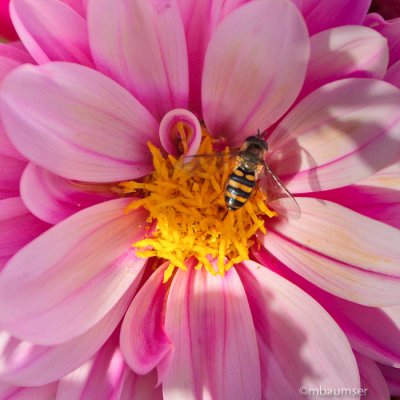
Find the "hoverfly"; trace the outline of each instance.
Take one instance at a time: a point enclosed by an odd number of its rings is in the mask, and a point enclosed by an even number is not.
[[[300,209],[296,201],[277,176],[265,161],[265,157],[268,151],[268,146],[267,142],[258,131],[257,135],[247,137],[236,156],[235,165],[227,181],[225,192],[225,202],[228,210],[233,211],[237,210],[244,206],[249,199],[256,187],[266,195],[268,204],[281,214],[295,218],[300,216]]]
[[[292,218],[298,218],[300,215],[300,209],[298,203],[285,187],[279,178],[265,161],[265,157],[268,151],[268,143],[262,136],[259,129],[257,134],[252,136],[247,137],[242,145],[239,149],[229,152],[229,157],[233,158],[234,164],[232,171],[228,176],[225,186],[224,198],[226,206],[229,211],[235,211],[241,209],[247,202],[255,190],[257,189],[264,193],[267,199],[267,203],[281,215]],[[209,157],[226,157],[226,153],[214,153],[212,154],[202,154],[188,157],[194,158]]]

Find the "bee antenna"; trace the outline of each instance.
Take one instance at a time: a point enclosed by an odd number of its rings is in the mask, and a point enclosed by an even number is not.
[[[257,137],[261,138],[265,140],[266,138],[267,133],[265,129],[262,133],[260,129],[257,129]]]

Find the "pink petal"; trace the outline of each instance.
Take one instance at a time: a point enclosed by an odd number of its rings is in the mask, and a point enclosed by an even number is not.
[[[38,219],[29,212],[19,197],[11,198],[0,200],[0,223],[1,227],[0,232],[0,271],[9,259],[24,246],[42,233],[50,227],[48,224]]]
[[[400,396],[400,370],[399,368],[395,368],[389,367],[385,365],[378,365],[385,378],[389,388],[390,394],[393,396]]]
[[[182,21],[175,0],[158,0],[152,1],[130,0],[96,0],[89,3],[88,20],[91,47],[96,65],[99,70],[111,76],[129,90],[160,120],[167,111],[176,108],[186,108],[188,96],[188,69],[186,45]]]
[[[166,151],[176,157],[183,153],[179,150],[179,146],[182,142],[177,127],[177,123],[182,123],[186,132],[188,141],[188,151],[184,155],[191,156],[197,154],[201,142],[202,134],[202,129],[199,121],[195,115],[188,110],[180,109],[168,111],[161,121],[160,126],[160,141]]]
[[[400,61],[399,61],[395,63],[387,70],[387,72],[385,76],[385,80],[390,83],[394,85],[399,88],[400,88]]]
[[[317,34],[312,37],[310,42],[311,46],[311,51],[310,60],[304,85],[300,97],[303,97],[324,84],[337,80],[350,77],[364,77],[381,79],[385,74],[388,62],[388,50],[386,40],[379,34],[373,30],[362,26],[344,26],[323,31]]]
[[[369,398],[379,400],[388,400],[390,396],[389,390],[385,380],[376,363],[361,355],[362,354],[355,354],[360,373],[361,381],[360,387],[364,389],[363,394]]]
[[[158,144],[157,123],[147,110],[142,107],[130,94],[110,79],[95,71],[78,65],[60,62],[47,64],[39,67],[22,66],[10,73],[3,82],[1,98],[3,124],[13,143],[21,153],[38,165],[68,179],[97,182],[108,182],[134,178],[146,174],[152,170],[151,158],[147,146],[147,140]]]
[[[0,81],[13,69],[17,66],[23,63],[29,63],[33,61],[29,54],[23,50],[7,44],[0,43]]]
[[[388,83],[372,79],[363,79],[345,79],[325,85],[313,92],[299,103],[283,120],[270,136],[269,143],[272,150],[269,160],[274,170],[287,185],[288,189],[293,193],[312,192],[341,187],[358,181],[391,164],[400,157],[400,149],[398,145],[400,138],[400,91]]]
[[[21,155],[15,148],[8,137],[4,132],[1,123],[0,124],[0,156],[5,156],[13,158],[22,161],[26,164],[27,163],[26,158]]]
[[[186,400],[208,398],[217,400],[224,399],[237,400],[261,398],[260,365],[255,332],[249,306],[243,286],[235,270],[231,269],[224,277],[211,275],[203,270],[179,271],[174,276],[168,296],[165,319],[165,329],[174,347],[167,363],[168,367],[162,377],[164,400],[172,400],[182,397]]]
[[[74,10],[80,15],[83,17],[87,16],[86,15],[86,1],[84,0],[62,0],[62,2],[66,4]]]
[[[398,333],[400,328],[400,307],[396,306],[380,308],[363,306],[340,298],[329,293],[319,288],[288,268],[264,249],[253,253],[258,261],[294,284],[303,290],[311,296],[329,313],[345,334],[353,348],[367,357],[375,361],[391,365],[400,365],[400,338]]]
[[[285,279],[254,262],[249,261],[236,268],[246,291],[257,333],[261,361],[262,383],[263,398],[272,399],[300,399],[305,397],[298,394],[300,388],[329,387],[342,387],[357,388],[359,384],[357,367],[349,344],[344,334],[325,310],[314,300],[295,285]]]
[[[21,176],[26,164],[26,162],[1,154],[2,150],[0,148],[0,199],[2,199],[19,196],[19,185]]]
[[[360,181],[356,184],[333,190],[316,193],[315,195],[319,198],[335,202],[366,216],[385,223],[394,227],[400,230],[400,162],[380,171],[373,175]]]
[[[171,342],[164,332],[163,325],[165,301],[166,294],[170,286],[163,283],[163,275],[166,267],[159,267],[151,276],[137,294],[132,302],[124,319],[121,329],[121,350],[127,363],[137,373],[142,374],[146,374],[153,370],[171,350]]]
[[[33,386],[45,384],[62,378],[67,374],[79,367],[88,360],[101,348],[120,322],[136,289],[136,285],[132,285],[125,295],[123,295],[116,305],[97,323],[83,334],[62,344],[53,346],[39,346],[12,337],[5,333],[0,334],[0,379],[13,384],[23,386]]]
[[[303,21],[295,6],[283,0],[267,0],[260,2],[250,2],[228,15],[217,28],[210,41],[205,58],[202,87],[202,99],[204,120],[209,131],[215,136],[227,136],[234,146],[241,144],[246,136],[257,133],[257,129],[263,130],[273,123],[287,110],[298,94],[304,80],[309,54],[309,41],[307,31]]]
[[[201,115],[201,77],[203,69],[204,57],[209,40],[217,25],[231,12],[250,0],[232,0],[228,2],[222,2],[211,0],[204,0],[200,1],[194,0],[176,0],[180,9],[185,31],[189,63],[190,100],[189,98],[190,109],[195,111],[197,115]]]
[[[87,28],[85,20],[72,9],[61,1],[55,0],[12,0],[10,6],[10,11],[13,23],[23,43],[37,63],[42,64],[51,61],[68,61],[89,66],[93,65],[89,47]]]
[[[345,333],[353,348],[367,357],[375,361],[396,366],[400,366],[400,338],[398,333],[400,328],[400,307],[396,306],[379,308],[372,307],[368,307],[341,299],[317,288],[308,283],[300,282],[300,286],[310,294],[325,308],[338,324]],[[298,279],[294,283],[299,284]]]
[[[302,0],[302,4],[300,8],[307,24],[310,34],[313,34],[323,30],[343,25],[360,25],[363,21],[371,4],[371,0],[317,0]]]
[[[57,400],[84,400],[88,399],[105,400],[129,399],[152,400],[158,399],[162,400],[161,387],[155,389],[156,383],[156,377],[155,372],[144,377],[137,376],[125,364],[114,337],[112,337],[92,359],[70,374],[61,380],[59,386],[57,393]]]
[[[145,260],[137,258],[131,244],[144,236],[146,213],[142,210],[126,214],[124,210],[132,199],[116,199],[85,209],[58,224],[27,245],[12,258],[4,268],[0,277],[0,324],[14,336],[44,345],[54,345],[70,340],[88,330],[108,313],[135,280],[140,279],[143,265]]]
[[[342,298],[361,304],[373,306],[386,306],[398,304],[400,299],[400,293],[397,289],[399,284],[400,274],[398,267],[400,256],[399,252],[400,232],[392,227],[365,217],[334,203],[310,198],[297,198],[301,211],[301,219],[288,221],[281,219],[270,226],[267,235],[260,235],[261,244],[277,258],[296,272],[319,287]]]
[[[0,384],[0,400],[54,400],[56,395],[57,387],[57,383],[53,383],[38,387],[17,387],[5,384]]]
[[[83,182],[76,182],[65,179],[35,165],[30,163],[25,170],[21,182],[21,196],[28,209],[35,215],[41,219],[52,224],[55,224],[83,209],[98,203],[116,198],[117,195],[111,191],[112,186],[108,185],[92,184],[87,184]]]
[[[374,13],[369,15],[365,18],[364,25],[365,25],[374,29],[382,35],[388,40],[388,45],[390,54],[390,58],[389,65],[391,65],[400,59],[400,17],[389,21],[385,21],[379,14]]]

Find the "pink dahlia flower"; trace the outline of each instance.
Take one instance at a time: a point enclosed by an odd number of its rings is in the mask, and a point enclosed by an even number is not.
[[[398,180],[400,125],[400,91],[393,83],[399,77],[394,69],[388,77],[389,49],[381,33],[361,25],[365,18],[370,1],[301,1],[277,0],[220,2],[176,0],[90,0],[11,0],[11,17],[20,38],[32,58],[7,67],[11,57],[0,57],[0,65],[5,71],[0,88],[1,121],[10,153],[1,153],[0,163],[11,157],[13,175],[1,174],[0,193],[7,193],[0,202],[1,233],[0,254],[5,263],[0,273],[0,397],[76,399],[290,399],[314,397],[312,389],[368,390],[378,399],[388,399],[389,389],[376,362],[393,368],[400,365],[399,225],[393,218],[398,207],[398,187],[386,182],[382,192],[376,182],[388,174]],[[235,149],[258,130],[267,132],[270,150],[266,160],[297,200],[302,215],[296,220],[266,207],[264,194],[258,188],[243,209],[228,213],[223,202],[223,190],[231,165],[217,165],[214,158],[182,158],[200,174],[186,179],[179,155],[192,156],[224,143]]]

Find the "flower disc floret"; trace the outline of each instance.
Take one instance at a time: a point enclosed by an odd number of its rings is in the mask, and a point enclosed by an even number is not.
[[[148,219],[149,227],[156,223],[154,229],[149,229],[149,236],[132,244],[137,250],[137,256],[146,258],[154,256],[169,260],[170,264],[164,275],[164,281],[168,281],[176,267],[186,270],[185,261],[194,258],[198,263],[196,268],[204,268],[213,275],[222,275],[234,265],[250,258],[248,250],[254,242],[253,237],[258,230],[266,234],[265,217],[271,218],[277,215],[265,205],[265,194],[256,189],[244,207],[237,211],[228,211],[224,199],[225,185],[235,163],[227,149],[222,153],[213,153],[213,141],[205,132],[198,154],[193,157],[182,156],[178,159],[170,155],[164,157],[158,148],[148,143],[153,158],[154,172],[141,182],[129,181],[119,184],[124,195],[140,191],[144,197],[129,204],[126,210],[128,212],[143,207],[151,213]]]

